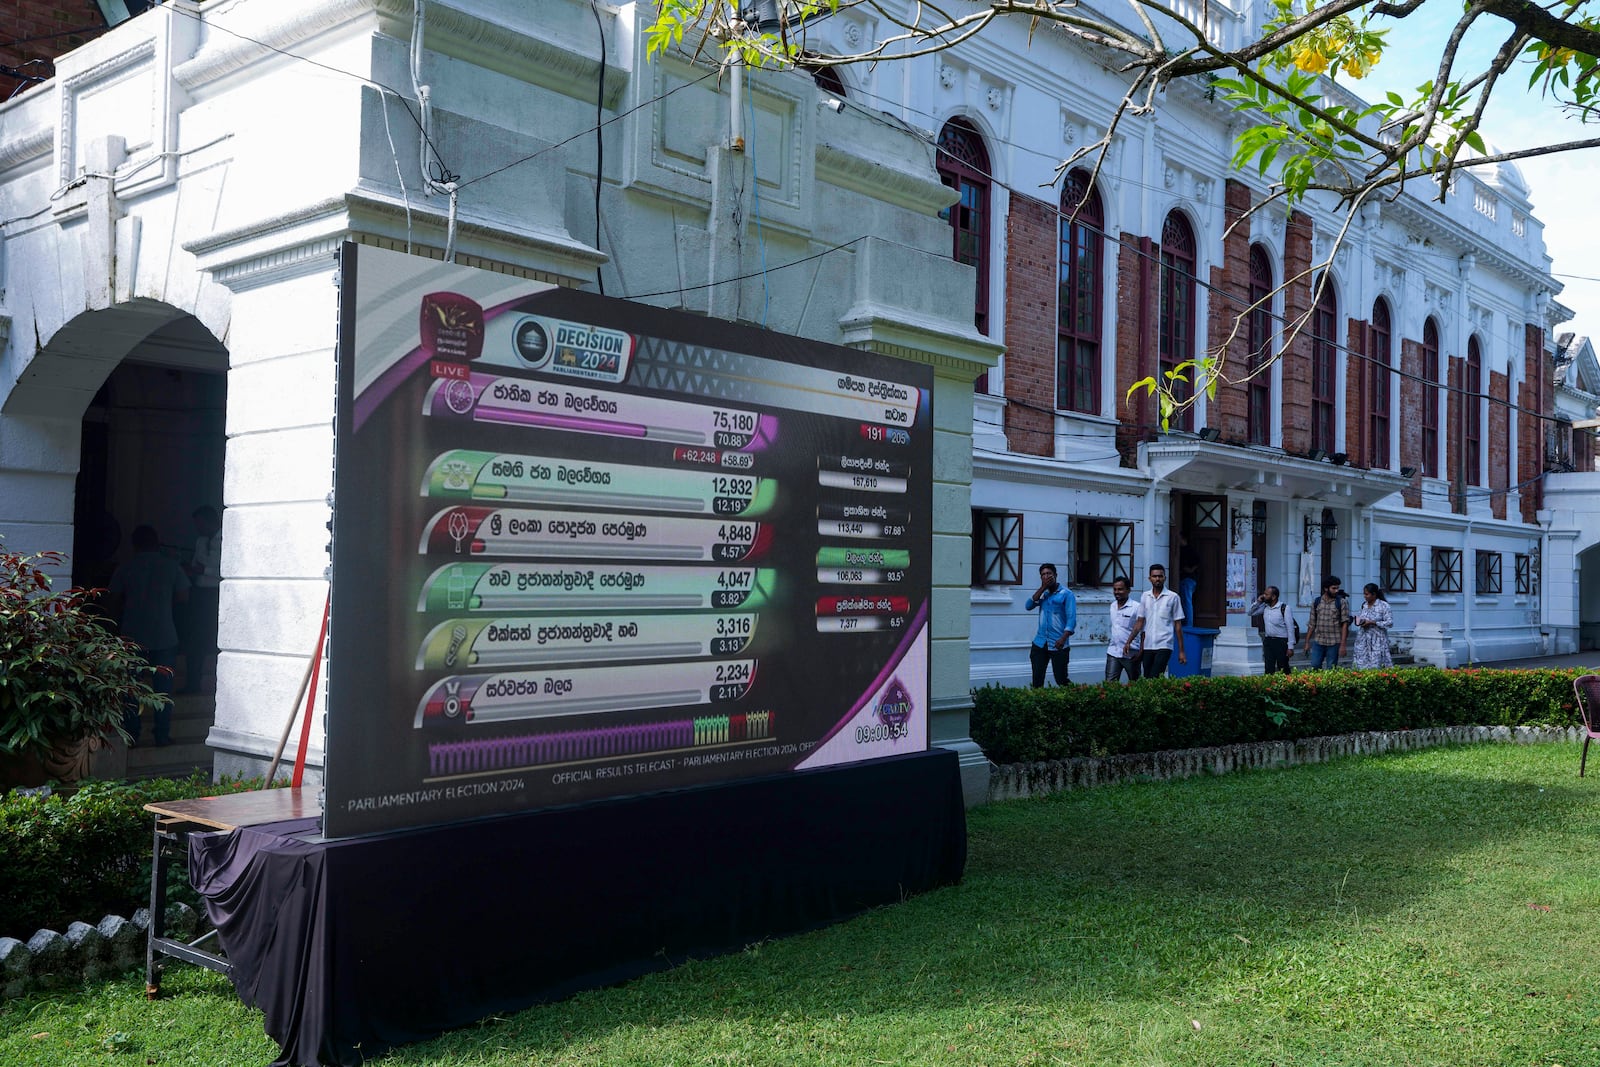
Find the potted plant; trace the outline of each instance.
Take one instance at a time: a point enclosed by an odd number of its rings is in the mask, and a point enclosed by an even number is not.
[[[51,576],[43,568],[61,565],[66,556],[53,550],[26,555],[8,551],[0,541],[0,788],[41,784],[52,779],[68,782],[87,776],[93,755],[120,742],[124,707],[129,700],[152,710],[161,699],[147,682],[152,672],[136,645],[112,633],[91,606],[99,591],[75,588],[53,593]]]

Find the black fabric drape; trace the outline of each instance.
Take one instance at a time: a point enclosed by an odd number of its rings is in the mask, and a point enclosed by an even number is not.
[[[965,863],[965,820],[956,754],[936,750],[883,761],[363,838],[323,842],[310,819],[191,839],[190,873],[234,967],[232,978],[242,1000],[264,1011],[266,1032],[283,1047],[280,1064],[356,1064],[387,1049],[495,1014],[616,982],[690,958],[733,950],[761,938],[798,932],[959,879]]]

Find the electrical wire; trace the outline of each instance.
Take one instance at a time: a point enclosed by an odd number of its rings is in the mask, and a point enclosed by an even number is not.
[[[461,187],[465,188],[528,162],[586,136],[595,131],[586,129],[555,143],[504,164],[485,173],[461,183]],[[719,75],[720,68],[712,68],[700,77],[683,83],[647,99],[635,106],[621,112],[600,124],[600,127],[609,126],[684,89],[691,88]]]
[[[408,192],[403,175],[389,122],[386,91],[380,90],[380,105],[384,121],[386,136],[390,149],[398,184],[400,189],[406,217],[406,253],[413,254],[413,227],[412,212]],[[404,100],[396,95],[403,107]]]
[[[202,24],[210,30],[219,31],[244,42],[249,43],[276,54],[391,93],[403,99],[403,95],[394,87],[370,78],[279,47],[232,29],[217,20],[216,14],[208,15],[174,3],[162,8]],[[421,121],[406,106],[408,115],[421,131]]]
[[[618,299],[627,300],[641,300],[664,296],[678,295],[742,281],[759,276],[767,269],[761,270],[700,284],[658,291],[624,295]],[[862,235],[841,243],[829,246],[815,253],[780,264],[770,269],[774,272],[803,264],[850,247],[870,238],[870,235]]]
[[[594,247],[598,251],[601,245],[601,192],[603,183],[604,165],[603,136],[605,91],[607,59],[607,45],[604,27],[596,0],[590,0],[590,6],[598,31],[600,47],[599,53],[595,135],[595,186],[594,197],[595,231]],[[596,264],[596,281],[599,294],[605,296],[603,273],[599,264]]]
[[[755,137],[755,112],[752,93],[747,93],[745,98],[749,121],[747,127],[747,142],[746,153],[751,163],[754,217],[756,226],[757,241],[760,257],[764,299],[761,326],[766,328],[770,306],[770,296],[764,235],[762,230],[759,179],[754,141]]]

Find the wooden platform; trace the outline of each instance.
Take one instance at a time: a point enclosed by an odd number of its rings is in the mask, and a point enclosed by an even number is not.
[[[318,817],[321,813],[319,798],[314,790],[278,788],[192,799],[155,802],[145,805],[145,809],[175,825],[201,826],[223,831],[293,819]]]

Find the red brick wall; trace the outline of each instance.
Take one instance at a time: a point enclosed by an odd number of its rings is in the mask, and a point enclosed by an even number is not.
[[[1059,256],[1056,206],[1013,193],[1006,222],[1005,309],[1006,352],[1005,361],[1005,422],[1008,445],[1013,452],[1045,456],[1053,455],[1056,370],[1057,295],[1055,282]]]
[[[1289,216],[1286,227],[1283,274],[1285,280],[1284,311],[1285,334],[1299,327],[1283,358],[1283,395],[1281,400],[1283,424],[1283,448],[1290,453],[1304,454],[1310,448],[1310,324],[1307,316],[1311,305],[1311,278],[1307,273],[1311,264],[1313,227],[1309,217],[1298,211]]]
[[[1509,381],[1506,374],[1490,370],[1488,388],[1491,399],[1488,405],[1486,443],[1488,463],[1488,485],[1492,492],[1490,500],[1493,515],[1501,520],[1507,517],[1506,491],[1509,485],[1508,477],[1510,449],[1509,438],[1510,428],[1509,411],[1505,403],[1509,397]]]
[[[105,31],[104,21],[93,0],[5,0],[0,6],[0,67],[17,70],[26,75],[54,77],[53,59],[78,47]],[[20,86],[32,83],[14,75],[0,74],[0,100],[10,99]]]
[[[1157,373],[1156,294],[1157,270],[1150,258],[1157,254],[1154,242],[1124,232],[1120,237],[1117,273],[1116,310],[1116,360],[1114,408],[1120,420],[1117,436],[1117,445],[1123,467],[1135,467],[1137,463],[1137,443],[1152,438],[1157,417],[1155,403],[1140,392],[1131,401],[1125,400],[1128,388],[1134,382]]]
[[[1471,480],[1462,469],[1463,445],[1462,436],[1463,426],[1462,422],[1463,412],[1461,391],[1465,380],[1465,358],[1440,355],[1447,366],[1448,399],[1444,432],[1446,447],[1440,472],[1451,486],[1452,511],[1465,512],[1465,502],[1460,487],[1470,486]]]
[[[1367,378],[1368,364],[1366,360],[1368,321],[1352,317],[1347,319],[1345,389],[1344,420],[1345,424],[1344,449],[1352,466],[1366,467],[1368,458],[1368,428],[1367,416],[1369,405]]]
[[[1242,381],[1246,372],[1249,335],[1243,316],[1249,304],[1249,232],[1247,226],[1236,226],[1224,240],[1220,264],[1211,269],[1206,355],[1222,357],[1221,384],[1207,409],[1207,424],[1218,429],[1222,440],[1243,443],[1248,440],[1248,386]],[[1225,224],[1231,227],[1250,208],[1250,192],[1242,183],[1230,180],[1225,183]]]
[[[1392,385],[1398,390],[1399,444],[1399,468],[1414,467],[1418,472],[1403,494],[1406,507],[1421,507],[1420,482],[1423,465],[1422,439],[1423,409],[1423,386],[1420,380],[1423,370],[1422,346],[1420,341],[1401,339],[1399,344],[1401,373]]]
[[[1543,482],[1535,480],[1543,470],[1544,422],[1532,415],[1519,413],[1517,417],[1518,451],[1517,481],[1522,484],[1520,509],[1523,522],[1536,523],[1536,511],[1542,507]],[[1529,411],[1545,413],[1550,402],[1547,397],[1543,329],[1527,323],[1525,330],[1524,375],[1518,390],[1518,404]]]

